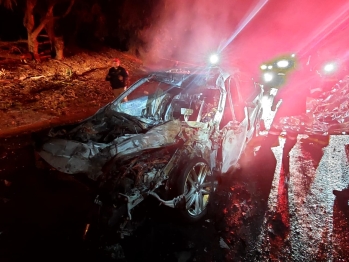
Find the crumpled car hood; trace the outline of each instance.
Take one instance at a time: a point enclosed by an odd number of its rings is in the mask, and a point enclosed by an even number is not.
[[[38,153],[43,159],[58,170],[65,173],[71,174],[84,173],[88,174],[90,178],[95,179],[101,174],[101,170],[104,164],[110,159],[115,156],[116,158],[131,157],[141,153],[147,150],[159,148],[177,144],[179,141],[179,135],[182,128],[181,121],[170,121],[164,124],[157,126],[145,133],[137,134],[128,134],[118,137],[108,144],[95,142],[91,140],[86,143],[78,141],[70,140],[59,138],[53,138],[44,143]]]
[[[278,129],[285,131],[291,131],[304,134],[333,135],[343,134],[348,132],[349,124],[349,76],[347,76],[332,87],[330,91],[325,92],[320,95],[320,98],[310,98],[308,104],[308,112],[301,115],[281,118],[275,124]]]
[[[149,123],[145,123],[136,117],[123,113],[110,110],[108,106],[96,112],[96,114],[80,123],[63,127],[53,128],[48,135],[49,137],[69,139],[84,142],[92,141],[102,143],[109,143],[118,137],[128,134],[133,134],[144,133],[153,126],[159,124],[159,122]]]

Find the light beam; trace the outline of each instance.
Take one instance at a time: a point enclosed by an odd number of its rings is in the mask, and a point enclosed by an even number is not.
[[[219,53],[221,53],[235,38],[246,26],[255,16],[264,6],[268,1],[269,0],[260,0],[253,9],[246,17],[241,20],[243,21],[239,24],[237,29],[232,35],[226,42],[223,46],[219,47],[218,52]]]

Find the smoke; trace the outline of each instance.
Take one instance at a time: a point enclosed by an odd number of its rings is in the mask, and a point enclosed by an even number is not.
[[[171,62],[178,61],[183,64],[193,65],[205,63],[209,55],[213,52],[217,52],[220,46],[224,46],[239,23],[242,16],[248,12],[251,7],[255,5],[256,0],[246,0],[242,1],[222,0],[215,1],[209,0],[195,0],[191,1],[183,0],[169,1],[171,0],[164,0],[157,8],[158,17],[156,23],[151,26],[146,33],[149,48],[148,52],[148,56],[154,59]]]
[[[242,70],[253,73],[258,73],[259,65],[278,56],[292,53],[303,52],[307,48],[315,48],[319,44],[314,41],[315,35],[317,40],[321,39],[333,31],[332,22],[337,16],[344,17],[348,14],[346,0],[306,0],[295,0],[289,1],[269,0],[162,0],[155,10],[156,16],[153,20],[151,26],[144,32],[145,40],[149,45],[146,51],[148,63],[171,66],[178,60],[180,65],[201,65],[206,63],[209,55],[213,52],[221,51],[222,66],[229,68],[237,67]]]

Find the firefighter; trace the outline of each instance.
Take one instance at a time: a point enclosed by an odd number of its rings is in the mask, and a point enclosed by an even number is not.
[[[280,118],[302,115],[306,113],[307,105],[307,98],[312,97],[316,89],[312,88],[311,81],[311,76],[308,78],[300,73],[297,76],[297,82],[295,77],[286,87],[280,88],[274,99],[271,110],[276,112],[266,139],[265,144],[266,146],[271,147],[278,145],[278,138],[282,131],[279,127]],[[289,153],[296,143],[297,141],[298,131],[287,131],[285,143],[283,149],[282,163],[285,174],[285,183],[288,183],[289,177]],[[329,136],[311,135],[306,139],[301,140],[304,143],[311,143],[321,147],[328,146]]]
[[[291,86],[287,86],[279,90],[274,99],[273,104],[271,110],[276,112],[267,137],[267,144],[272,146],[278,143],[278,138],[282,131],[277,126],[277,124],[282,117],[287,117],[300,115],[306,113],[306,100],[310,95],[310,91],[307,87],[296,89]],[[289,177],[289,154],[294,145],[296,144],[297,140],[298,133],[294,131],[287,131],[285,143],[283,149],[283,156],[282,160],[287,180]]]
[[[120,60],[116,57],[113,61],[113,65],[109,70],[107,75],[106,76],[105,80],[110,82],[111,87],[113,91],[115,97],[118,97],[122,92],[126,90],[128,85],[129,75],[128,71],[120,65]]]

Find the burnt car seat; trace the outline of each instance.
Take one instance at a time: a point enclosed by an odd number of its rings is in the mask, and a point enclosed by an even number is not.
[[[176,99],[172,101],[171,105],[173,109],[172,110],[172,115],[173,119],[177,119],[183,121],[184,121],[184,117],[181,112],[181,109],[184,108],[190,108],[190,105],[188,101],[180,100]]]

